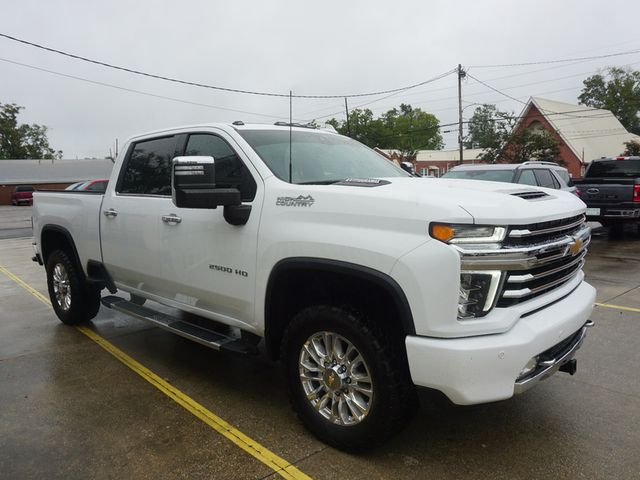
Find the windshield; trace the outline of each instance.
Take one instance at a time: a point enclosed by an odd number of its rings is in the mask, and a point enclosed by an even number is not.
[[[366,178],[405,177],[410,175],[377,153],[358,142],[340,135],[312,132],[302,132],[298,130],[292,132],[291,142],[292,148],[292,183],[302,184],[321,183],[331,183],[350,178]],[[240,134],[251,146],[275,175],[282,180],[289,181],[289,155],[290,135],[289,130],[239,130]]]
[[[633,178],[640,177],[640,160],[632,159],[627,160],[617,160],[595,161],[591,164],[586,173],[585,178],[591,178],[595,177],[604,178]]]
[[[512,182],[513,176],[513,170],[473,170],[453,170],[446,173],[442,178],[472,179],[488,181],[505,182],[509,183]]]

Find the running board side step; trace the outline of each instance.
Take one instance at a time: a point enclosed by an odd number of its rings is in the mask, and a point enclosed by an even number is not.
[[[147,321],[161,328],[196,342],[213,349],[247,356],[258,353],[256,346],[240,338],[232,337],[174,317],[147,307],[138,305],[120,297],[111,295],[101,298],[101,303],[106,307],[141,320]]]

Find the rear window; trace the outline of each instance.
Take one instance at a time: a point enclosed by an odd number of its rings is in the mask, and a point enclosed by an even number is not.
[[[613,160],[595,161],[591,164],[586,173],[585,178],[633,178],[640,177],[640,160],[636,159],[630,160]]]
[[[32,192],[34,191],[34,187],[32,186],[19,186],[14,190],[17,192]]]
[[[513,170],[459,170],[457,171],[451,171],[446,173],[442,178],[471,179],[478,180],[502,182],[511,183],[513,178]]]

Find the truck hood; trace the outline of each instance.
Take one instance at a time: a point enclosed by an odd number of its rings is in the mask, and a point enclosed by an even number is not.
[[[492,224],[521,224],[532,223],[563,218],[580,214],[585,210],[586,206],[578,197],[571,193],[558,190],[508,183],[455,179],[419,178],[388,178],[390,184],[366,189],[372,193],[409,200],[425,207],[436,205],[457,205],[472,216],[475,223]]]

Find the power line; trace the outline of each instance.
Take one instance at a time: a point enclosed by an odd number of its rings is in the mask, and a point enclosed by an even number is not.
[[[386,99],[394,96],[402,92],[395,92],[381,98],[373,100],[363,103],[354,106],[351,110],[357,109]],[[453,69],[437,76],[432,78],[428,83],[434,82],[454,73],[457,69]],[[317,120],[333,116],[343,112],[343,110],[339,110],[332,113],[323,115],[323,116],[316,117],[313,119]],[[302,115],[307,115],[315,111],[312,111]],[[325,110],[324,108],[319,110]]]
[[[329,95],[292,95],[284,93],[268,92],[256,91],[218,86],[191,81],[150,73],[97,60],[64,51],[32,42],[2,33],[0,33],[0,37],[23,44],[78,60],[129,73],[142,76],[185,85],[228,92],[261,96],[301,98],[313,99],[348,98],[362,97],[389,94],[409,90],[432,82],[435,79],[430,79],[410,85],[397,88],[373,92],[351,94]]]
[[[85,82],[92,84],[147,96],[186,104],[227,111],[276,119],[282,119],[282,116],[271,115],[267,114],[246,111],[206,104],[152,93],[111,84],[73,75],[63,73],[3,58],[0,58],[0,61],[40,71],[59,76]]]
[[[468,68],[491,68],[512,67],[545,64],[550,64],[580,61],[592,60],[612,57],[632,54],[640,52],[640,48],[632,50],[601,55],[593,56],[581,57],[562,59],[527,62],[504,64],[474,65]]]

